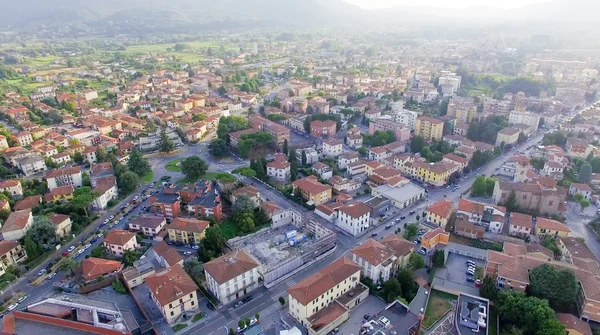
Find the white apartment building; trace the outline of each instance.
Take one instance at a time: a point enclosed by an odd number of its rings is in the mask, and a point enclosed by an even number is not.
[[[80,166],[76,166],[60,169],[55,169],[50,171],[46,174],[45,178],[47,182],[49,190],[53,190],[53,189],[61,186],[72,185],[75,187],[82,187],[82,174]]]
[[[530,127],[532,132],[534,132],[538,130],[540,119],[540,115],[530,112],[526,111],[520,111],[512,110],[509,115],[509,123],[513,124],[517,124],[519,123],[527,125]]]
[[[342,154],[343,148],[343,144],[341,141],[337,140],[328,140],[323,142],[323,155],[329,157],[334,157],[338,156]]]
[[[460,199],[456,213],[459,215],[465,216],[468,221],[477,225],[483,226],[486,230],[499,235],[502,231],[504,225],[506,212],[506,208],[501,206],[482,203],[477,202],[464,199]]]
[[[341,169],[345,169],[349,164],[354,163],[359,161],[359,155],[353,152],[345,152],[338,156],[337,166]]]
[[[206,280],[206,287],[221,303],[225,304],[244,296],[260,286],[259,281],[261,275],[259,271],[260,265],[254,258],[242,250],[236,250],[208,262],[204,264],[204,269]]]
[[[354,236],[358,235],[362,232],[369,228],[369,221],[371,208],[362,202],[357,202],[355,203],[347,204],[336,209],[337,215],[336,225]]]
[[[352,260],[362,267],[362,274],[366,277],[371,279],[375,283],[379,283],[386,282],[394,275],[396,258],[392,250],[380,242],[373,239],[369,239],[364,242],[353,249],[352,250]]]
[[[418,117],[418,113],[413,111],[403,109],[403,110],[396,112],[395,117],[395,121],[403,125],[412,130],[416,129],[416,120]]]
[[[439,81],[438,86],[446,85],[450,85],[452,86],[452,90],[455,92],[459,90],[461,85],[461,76],[456,75],[456,73],[449,73],[449,74],[442,76],[439,77]]]
[[[27,176],[45,171],[47,170],[47,166],[46,166],[44,158],[38,155],[32,155],[25,157],[16,159],[16,164],[23,172]]]
[[[103,210],[107,208],[109,201],[118,198],[118,189],[116,184],[114,181],[110,182],[106,181],[99,184],[91,191],[99,194],[93,201],[92,206],[97,210]]]
[[[267,170],[267,175],[272,178],[282,181],[286,180],[290,177],[291,173],[291,163],[288,162],[286,156],[279,153],[275,155],[275,159],[267,164],[266,168]]]
[[[115,229],[110,231],[105,237],[103,243],[104,247],[112,254],[118,257],[122,257],[125,251],[128,250],[134,251],[138,246],[136,236],[134,233],[119,229]]]

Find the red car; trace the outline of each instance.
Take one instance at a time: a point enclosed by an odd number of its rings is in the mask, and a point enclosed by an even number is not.
[[[68,256],[69,253],[66,251],[65,250],[62,254],[63,257]]]

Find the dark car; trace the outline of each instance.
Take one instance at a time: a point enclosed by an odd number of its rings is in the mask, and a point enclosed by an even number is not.
[[[365,314],[363,318],[365,319],[363,320],[370,321],[372,318],[372,316],[368,314]]]
[[[475,281],[474,277],[468,276],[466,278],[467,283],[468,282],[473,282]]]
[[[389,224],[385,226],[385,229],[389,229],[393,226],[390,224]]]
[[[402,216],[401,215],[400,220],[402,220],[406,219],[406,216]]]
[[[251,295],[249,296],[245,297],[241,300],[245,303],[246,303],[252,300],[253,298]]]
[[[372,232],[371,237],[374,237],[378,235],[378,233],[373,233]]]
[[[412,210],[410,212],[409,210],[409,215],[412,215],[416,213],[416,211]]]
[[[206,305],[210,310],[214,310],[212,311],[216,310],[214,306],[209,302],[208,301]]]

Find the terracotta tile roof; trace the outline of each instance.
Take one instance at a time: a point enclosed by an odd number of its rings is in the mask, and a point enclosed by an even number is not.
[[[414,244],[411,242],[406,240],[399,236],[395,234],[390,234],[381,240],[381,243],[393,250],[396,257],[399,257],[409,255],[414,249]]]
[[[55,225],[59,225],[65,221],[66,220],[70,219],[71,218],[67,215],[53,213],[48,216],[48,219]]]
[[[421,121],[428,122],[435,124],[441,124],[445,123],[441,120],[427,116],[421,116],[416,119]]]
[[[176,265],[150,276],[145,278],[145,281],[148,286],[151,293],[162,306],[164,306],[177,300],[196,291],[198,288],[194,282],[187,274],[179,264]]]
[[[6,240],[2,240],[4,241],[0,241],[0,256],[7,254],[7,253],[15,248],[20,245],[18,242],[14,241]]]
[[[354,248],[351,252],[364,260],[374,266],[378,266],[387,260],[394,255],[393,251],[389,248],[383,244],[371,238],[360,245]]]
[[[188,232],[193,233],[200,233],[204,232],[211,222],[207,221],[194,219],[180,218],[175,218],[169,226],[169,229],[179,230]]]
[[[135,239],[136,235],[133,233],[123,230],[116,229],[111,231],[105,236],[104,241],[105,242],[109,244],[123,246],[133,238]]]
[[[86,281],[93,280],[97,278],[102,275],[108,274],[112,272],[118,271],[121,267],[121,263],[117,261],[111,260],[102,259],[102,258],[89,257],[81,262],[83,276]]]
[[[15,203],[14,210],[18,211],[19,210],[31,209],[37,207],[41,202],[41,195],[33,195],[35,196],[30,196],[23,199]]]
[[[446,219],[449,218],[452,213],[454,208],[453,206],[453,202],[444,199],[441,200],[431,205],[427,210],[429,212],[436,215]]]
[[[60,195],[69,195],[74,193],[74,186],[72,185],[64,185],[66,186],[62,186],[54,188],[51,192],[46,195],[49,195],[53,196]]]
[[[347,279],[361,270],[360,266],[351,260],[345,257],[342,257],[333,262],[289,289],[286,291],[302,305],[306,305],[321,295],[341,282]],[[355,279],[357,281],[361,278],[358,274]]]
[[[593,191],[588,185],[579,183],[574,183],[569,186],[577,189],[577,190],[585,192],[593,192]]]
[[[427,232],[423,237],[423,239],[431,239],[438,235],[439,234],[449,234],[444,231],[444,230],[440,228],[435,228],[437,229]]]
[[[268,201],[268,202],[263,203],[262,208],[265,212],[272,215],[280,210],[280,208],[276,203],[272,201]]]
[[[385,167],[378,168],[373,171],[373,174],[381,177],[385,179],[388,179],[392,177],[401,175],[401,172],[398,170],[393,168],[387,167],[383,166]]]
[[[267,162],[267,167],[270,167],[278,169],[286,169],[290,167],[291,165],[292,164],[287,161],[281,160],[274,160],[268,163]]]
[[[565,326],[566,330],[574,330],[580,334],[585,335],[592,335],[592,331],[588,323],[571,314],[563,313],[557,313],[556,316],[559,321]]]
[[[240,195],[246,195],[252,198],[258,195],[259,191],[256,187],[252,186],[244,186],[246,187],[239,188],[232,191],[232,196],[236,197]]]
[[[20,185],[20,180],[15,179],[12,179],[8,180],[0,181],[0,188],[6,188],[15,187],[19,185]]]
[[[468,163],[468,160],[465,158],[452,153],[449,153],[445,155],[442,157],[458,163],[465,165]]]
[[[322,184],[319,182],[315,176],[311,176],[298,180],[294,181],[292,184],[297,187],[306,192],[312,194],[319,194],[328,190],[330,190],[333,188],[331,186]]]
[[[510,224],[529,229],[533,229],[533,220],[532,216],[525,214],[515,212],[511,212],[510,217]]]
[[[363,202],[357,202],[349,204],[339,207],[338,210],[344,213],[353,218],[359,218],[368,213],[370,213],[371,209],[369,206],[368,206]]]
[[[102,163],[94,164],[91,169],[92,175],[97,174],[102,171],[108,171],[112,172],[113,170],[112,166],[110,162],[106,162]]]
[[[161,242],[157,244],[152,247],[158,256],[163,258],[170,266],[174,266],[174,265],[183,261],[183,257],[175,250],[168,246],[165,241],[161,241]]]
[[[258,262],[243,250],[236,250],[208,262],[204,264],[204,269],[217,283],[222,284],[232,279],[257,267],[260,265]]]
[[[148,216],[140,216],[133,220],[129,221],[130,226],[131,225],[138,225],[143,228],[147,228],[154,229],[158,228],[165,220],[166,219],[162,217]]]
[[[55,169],[47,172],[45,177],[46,179],[59,177],[60,176],[67,175],[71,175],[81,173],[81,166],[74,166],[76,167],[71,167],[60,169]]]
[[[548,219],[546,218],[538,217],[536,225],[536,228],[543,229],[561,231],[570,232],[571,230],[564,224],[554,220]]]
[[[23,229],[26,225],[28,221],[31,216],[31,209],[25,209],[27,210],[16,211],[11,213],[2,226],[1,231],[4,232],[14,231]]]

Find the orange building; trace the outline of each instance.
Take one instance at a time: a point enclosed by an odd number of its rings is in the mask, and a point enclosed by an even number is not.
[[[428,254],[429,253],[436,249],[437,245],[439,244],[443,245],[447,245],[449,241],[450,234],[442,229],[438,228],[425,234],[422,238],[421,243],[421,247],[425,248]]]

